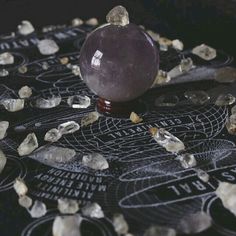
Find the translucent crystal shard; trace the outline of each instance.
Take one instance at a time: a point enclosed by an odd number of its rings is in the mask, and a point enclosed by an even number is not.
[[[209,175],[206,171],[199,169],[196,171],[197,173],[198,178],[202,180],[202,181],[206,183],[209,182],[210,175],[209,177]]]
[[[161,146],[166,149],[166,151],[173,153],[177,153],[181,151],[185,150],[185,146],[183,142],[173,135],[167,131],[163,128],[150,128],[149,130],[152,136],[157,143]]]
[[[156,85],[160,85],[168,83],[171,79],[171,78],[168,73],[168,72],[161,70],[159,70],[153,85],[152,87]]]
[[[194,234],[199,233],[209,228],[212,224],[212,222],[211,217],[204,212],[195,212],[197,213],[190,214],[183,217],[180,221],[178,227],[178,231],[185,234]]]
[[[219,82],[222,83],[232,83],[236,81],[236,68],[232,67],[224,67],[217,69],[214,75],[214,79]]]
[[[232,105],[234,103],[235,103],[236,98],[231,94],[220,94],[216,100],[215,103],[215,105],[219,106],[223,106]]]
[[[19,205],[27,209],[30,208],[33,202],[31,198],[26,195],[22,195],[24,196],[20,196],[18,200]]]
[[[15,182],[13,186],[14,189],[19,196],[23,196],[26,195],[27,191],[28,193],[28,188],[25,183],[24,180],[21,179],[21,178],[17,178],[16,177]]]
[[[198,56],[203,59],[208,61],[214,59],[217,55],[217,53],[215,49],[204,44],[201,45],[196,47],[192,49],[192,53]]]
[[[77,201],[72,199],[64,199],[60,198],[59,200],[58,198],[58,210],[63,214],[74,214],[79,210],[79,206]]]
[[[46,98],[48,99],[42,98],[40,98],[36,99],[35,104],[36,107],[42,109],[48,109],[53,108],[59,105],[60,105],[61,101],[62,100],[60,96],[53,96],[50,98]]]
[[[0,77],[5,77],[9,75],[9,72],[5,69],[0,69]]]
[[[73,96],[69,96],[67,101],[68,105],[72,107],[73,108],[86,108],[90,106],[91,105],[91,101],[89,97],[87,96],[75,95]]]
[[[18,68],[18,72],[22,74],[25,74],[28,70],[27,66],[23,66],[25,65],[21,66]]]
[[[22,110],[24,107],[24,99],[4,99],[0,101],[0,104],[2,104],[6,110],[10,112],[14,112]]]
[[[95,170],[101,170],[108,169],[109,167],[109,165],[107,161],[101,154],[97,153],[93,153],[83,156],[82,161],[82,163],[83,165]]]
[[[13,64],[14,62],[14,57],[11,53],[7,52],[3,52],[5,53],[0,54],[0,65],[6,65]]]
[[[5,155],[1,149],[0,150],[0,174],[2,172],[6,164],[7,160],[6,156]]]
[[[184,46],[183,42],[178,39],[176,39],[172,41],[172,47],[177,50],[182,51],[184,47]]]
[[[6,132],[9,126],[9,122],[7,121],[0,121],[0,140],[1,140],[6,136]]]
[[[63,123],[58,126],[58,129],[59,131],[62,135],[67,134],[71,134],[79,130],[80,129],[80,125],[77,122],[73,121],[69,121],[64,123]]]
[[[81,119],[81,126],[84,127],[82,126],[87,126],[95,122],[99,119],[100,116],[98,112],[94,111],[96,112],[91,112],[89,113]]]
[[[80,68],[78,65],[72,65],[71,67],[72,73],[76,76],[80,76],[82,79]]]
[[[52,232],[53,236],[81,236],[80,227],[82,221],[82,217],[80,215],[76,214],[75,215],[69,216],[56,216],[56,217],[53,223]]]
[[[198,105],[202,105],[207,103],[210,99],[210,96],[204,91],[199,90],[195,91],[186,91],[184,94],[184,95],[188,100],[194,104]]]
[[[181,60],[179,67],[180,72],[182,73],[190,71],[193,67],[193,62],[191,58],[189,57],[187,58],[185,58]]]
[[[78,18],[74,18],[71,22],[72,26],[79,26],[83,24],[84,23],[82,19]]]
[[[179,103],[179,99],[178,96],[174,95],[163,95],[159,97],[155,100],[155,106],[160,107],[158,106],[163,107],[171,107],[175,106]]]
[[[34,28],[32,24],[31,23],[31,22],[24,20],[24,22],[23,20],[19,26],[18,24],[18,32],[22,35],[27,35],[33,33],[35,29]]]
[[[85,216],[95,218],[104,218],[104,214],[101,207],[98,203],[88,203],[88,204],[84,206],[81,210],[82,210],[82,214]]]
[[[27,136],[17,149],[18,152],[20,156],[23,156],[28,155],[33,152],[37,147],[38,149],[38,143],[36,135],[33,133],[28,134]]]
[[[116,25],[124,26],[128,24],[129,24],[129,15],[126,9],[122,6],[117,6],[115,7],[107,14],[106,19],[108,23]]]
[[[131,122],[136,124],[141,122],[144,120],[142,118],[138,116],[135,112],[133,112],[130,114],[130,118]]]
[[[36,200],[33,205],[31,209],[30,208],[29,212],[32,218],[39,218],[43,216],[47,213],[47,209],[45,204],[43,202]]]
[[[128,223],[126,221],[123,215],[119,213],[115,214],[114,213],[113,220],[113,225],[115,230],[118,234],[119,235],[123,235],[128,233],[129,229]]]
[[[151,226],[145,231],[144,236],[160,236],[158,235],[163,236],[175,236],[177,235],[175,230],[171,228],[163,227],[164,226],[153,225],[155,226]]]
[[[176,158],[180,161],[180,162],[183,168],[187,169],[190,168],[195,167],[197,164],[196,160],[193,154],[187,153],[183,153],[185,154],[182,154]]]
[[[23,86],[18,92],[19,97],[22,98],[29,98],[32,94],[32,89],[31,88],[27,86]]]
[[[61,132],[57,129],[56,128],[52,128],[54,129],[50,129],[46,134],[45,133],[44,140],[50,142],[55,142],[59,140],[62,136]]]
[[[39,40],[38,46],[37,44],[40,53],[43,55],[50,55],[54,54],[59,51],[59,47],[54,40],[48,39],[44,39],[40,41]]]
[[[226,122],[226,127],[229,133],[229,134],[234,135],[236,135],[236,124],[232,123],[229,121]]]

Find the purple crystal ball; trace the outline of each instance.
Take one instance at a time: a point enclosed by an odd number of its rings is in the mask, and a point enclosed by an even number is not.
[[[90,89],[97,95],[102,98],[114,102],[121,102],[130,101],[141,95],[150,88],[157,74],[159,65],[159,55],[158,50],[151,38],[146,32],[139,27],[133,24],[129,24],[125,26],[120,26],[109,24],[96,29],[87,38],[81,49],[79,61],[82,78]]]

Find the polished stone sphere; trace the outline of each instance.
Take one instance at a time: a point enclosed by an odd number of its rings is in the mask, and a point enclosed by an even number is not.
[[[87,38],[81,49],[79,61],[82,78],[90,89],[97,95],[102,98],[114,102],[121,102],[130,101],[138,97],[148,90],[154,81],[158,71],[159,61],[159,55],[158,50],[151,38],[146,32],[136,25],[130,23],[125,26],[120,26],[109,24],[102,26],[91,33]]]

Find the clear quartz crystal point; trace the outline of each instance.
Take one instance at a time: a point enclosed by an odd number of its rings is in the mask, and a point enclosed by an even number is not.
[[[24,20],[24,22],[23,20],[19,26],[18,24],[18,32],[22,35],[27,35],[33,33],[35,29],[34,28],[32,24],[31,23],[31,22]]]
[[[26,195],[22,195],[24,196],[20,196],[18,200],[19,205],[27,209],[31,207],[33,202],[31,198]]]
[[[101,207],[98,203],[89,203],[85,205],[81,210],[83,215],[88,217],[95,218],[104,218],[104,214]]]
[[[86,108],[90,106],[91,104],[91,99],[87,96],[75,95],[73,96],[69,96],[67,100],[68,105],[72,107],[73,108]]]
[[[196,91],[186,91],[184,94],[184,95],[188,100],[194,104],[198,105],[202,105],[207,103],[209,101],[210,97],[205,91],[198,90]]]
[[[9,126],[9,122],[7,121],[0,121],[0,140],[1,140],[6,136],[6,132]]]
[[[98,112],[94,111],[96,112],[91,112],[84,116],[81,120],[81,124],[82,128],[83,126],[87,126],[91,124],[92,124],[98,120],[100,116]]]
[[[7,161],[7,159],[5,155],[1,149],[0,150],[0,173],[3,171]]]
[[[215,49],[204,44],[201,45],[196,47],[192,49],[192,53],[198,56],[203,59],[208,61],[214,59],[217,55],[217,53]]]
[[[26,195],[27,191],[28,193],[28,188],[25,183],[24,180],[23,180],[20,178],[16,178],[14,183],[13,186],[14,189],[18,195],[18,196],[22,196]]]
[[[181,151],[185,150],[185,146],[183,142],[179,139],[164,129],[162,128],[150,128],[149,130],[152,136],[157,143],[161,146],[166,149],[166,151],[173,153],[178,153]]]
[[[48,99],[42,98],[40,98],[36,99],[35,103],[35,107],[42,109],[48,109],[53,108],[59,105],[60,105],[61,101],[62,100],[60,96],[53,96],[50,98],[46,98]]]
[[[124,26],[129,24],[129,15],[126,9],[122,6],[116,6],[107,14],[106,19],[108,23],[121,26]]]
[[[187,169],[190,168],[195,167],[197,164],[196,160],[193,154],[187,153],[183,153],[185,154],[182,154],[176,158],[180,161],[180,162],[183,168]]]
[[[1,103],[7,111],[12,112],[20,111],[20,110],[24,109],[24,103],[25,105],[24,99],[4,99],[0,101],[0,105]]]
[[[54,54],[59,51],[59,47],[55,41],[51,39],[44,39],[40,41],[39,42],[37,46],[39,51],[42,55],[50,55]]]
[[[31,209],[30,208],[29,212],[32,218],[39,218],[43,216],[47,213],[47,209],[45,204],[43,202],[36,200],[33,205]]]
[[[128,233],[129,229],[128,223],[126,221],[123,215],[119,213],[115,214],[114,213],[113,220],[113,225],[115,230],[118,234],[119,235],[123,235]]]
[[[175,106],[179,103],[179,99],[178,96],[174,95],[163,95],[159,97],[155,100],[155,106],[160,107],[171,107]]]
[[[83,165],[95,170],[101,170],[108,169],[109,167],[109,165],[106,159],[107,158],[104,158],[101,154],[97,153],[90,153],[92,154],[84,155],[82,159],[82,163]]]
[[[11,53],[7,52],[3,52],[5,53],[0,54],[0,65],[6,65],[13,64],[14,62],[14,57]]]
[[[199,169],[196,171],[197,173],[198,178],[202,180],[202,181],[206,183],[209,182],[210,175],[209,177],[209,175],[206,171]]]
[[[36,135],[33,133],[28,134],[27,136],[17,149],[18,152],[20,156],[23,156],[28,155],[34,151],[34,150],[38,148],[38,143]]]
[[[81,227],[82,217],[78,214],[74,214],[76,215],[62,216],[56,216],[53,223],[52,232],[53,236],[81,236],[80,225]]]
[[[164,226],[153,225],[155,226],[151,226],[145,231],[144,236],[160,236],[158,235],[163,236],[175,236],[177,235],[175,230],[171,228],[163,227]]]
[[[62,136],[61,132],[57,129],[56,128],[52,128],[54,129],[51,129],[45,134],[44,139],[45,141],[52,142],[57,142]]]
[[[32,89],[31,88],[27,86],[23,86],[18,92],[19,97],[22,98],[29,98],[32,94]]]
[[[71,134],[79,130],[80,129],[80,125],[77,122],[73,121],[69,121],[64,123],[63,123],[58,126],[58,129],[59,131],[62,135],[67,134]]]
[[[216,100],[215,103],[215,105],[219,106],[223,106],[232,105],[234,103],[235,103],[236,98],[231,94],[220,94]]]
[[[63,214],[74,214],[79,210],[79,206],[77,201],[72,199],[69,199],[62,198],[58,199],[58,210]]]

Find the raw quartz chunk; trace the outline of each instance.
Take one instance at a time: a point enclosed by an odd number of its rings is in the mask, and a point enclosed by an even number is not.
[[[73,108],[86,108],[90,106],[91,105],[91,101],[89,97],[87,96],[76,95],[72,96],[69,96],[67,100],[68,105],[72,107]]]
[[[196,91],[186,91],[184,94],[185,97],[194,104],[197,105],[202,105],[207,103],[210,99],[210,96],[204,91],[198,90]]]
[[[82,163],[83,165],[95,170],[104,170],[109,168],[109,165],[107,161],[101,154],[97,153],[93,153],[83,156],[82,161]]]
[[[180,162],[183,168],[187,169],[190,168],[195,167],[197,164],[196,160],[193,154],[185,153],[183,154],[182,154],[176,158],[180,161]]]
[[[5,77],[9,75],[9,72],[5,69],[1,69],[0,72],[0,77]]]
[[[95,218],[104,218],[104,214],[101,207],[98,203],[89,203],[85,205],[81,210],[83,215],[88,217]]]
[[[172,44],[172,41],[167,38],[163,37],[160,37],[158,41],[158,42],[160,46],[160,50],[163,51],[167,51],[169,46],[173,45]]]
[[[168,83],[171,79],[170,74],[169,76],[168,72],[161,70],[159,70],[154,82],[153,86],[158,85],[160,85]]]
[[[18,92],[19,97],[22,98],[29,98],[32,94],[32,89],[31,88],[27,86],[23,86]]]
[[[155,40],[157,43],[158,39],[159,41],[160,35],[155,32],[151,30],[149,30],[145,31],[149,34],[149,37],[150,35],[154,42]]]
[[[193,67],[193,62],[191,58],[189,57],[187,58],[185,58],[181,60],[179,67],[179,71],[182,73],[190,71]]]
[[[54,219],[52,230],[53,236],[81,236],[80,225],[81,227],[82,217],[78,214],[74,214],[76,215],[66,216],[56,216],[55,221]]]
[[[0,101],[0,102],[4,107],[7,111],[12,112],[14,112],[22,110],[24,107],[24,99],[4,99]]]
[[[21,66],[18,68],[18,72],[22,74],[23,74],[27,73],[28,69],[27,66],[23,66],[25,65]]]
[[[14,62],[14,57],[11,53],[7,52],[3,52],[5,53],[0,54],[0,65],[6,65],[13,64]]]
[[[28,155],[33,152],[37,147],[38,149],[38,141],[36,135],[33,133],[28,134],[27,136],[20,145],[17,149],[19,155],[22,156]]]
[[[236,102],[234,101],[236,100],[234,96],[231,94],[220,94],[216,100],[215,103],[215,105],[220,106],[224,106],[231,105]]]
[[[71,68],[69,69],[71,69],[73,74],[76,76],[80,76],[80,78],[82,78],[80,68],[78,65],[71,65]]]
[[[79,26],[83,24],[84,23],[82,19],[78,18],[74,18],[71,22],[72,26]]]
[[[28,188],[25,183],[24,180],[23,180],[20,178],[16,178],[13,187],[18,195],[19,196],[21,197],[22,196],[26,195],[27,191],[28,193]]]
[[[214,59],[217,55],[217,53],[215,49],[204,44],[200,45],[192,49],[192,53],[198,56],[203,59],[208,61]]]
[[[175,106],[179,103],[179,99],[178,96],[174,95],[163,95],[159,97],[155,100],[155,106],[160,107],[158,106],[163,107],[171,107]]]
[[[128,223],[126,221],[123,215],[119,213],[118,213],[113,216],[113,225],[115,230],[118,234],[119,235],[123,235],[128,233],[129,229]]]
[[[62,135],[67,134],[71,134],[79,130],[80,129],[80,125],[74,121],[70,121],[63,123],[58,126],[58,129],[59,131]]]
[[[151,226],[145,231],[144,236],[160,236],[158,235],[163,236],[175,236],[177,235],[175,230],[171,228],[163,227],[164,226],[153,225],[155,226]]]
[[[61,64],[64,65],[68,64],[69,62],[69,58],[67,57],[63,57],[59,59]]]
[[[226,122],[226,127],[229,133],[229,134],[234,135],[236,135],[236,124],[234,123],[232,123],[229,121]]]
[[[178,225],[178,231],[185,234],[194,234],[199,233],[209,228],[212,224],[212,222],[211,217],[204,212],[200,211],[201,212],[198,212],[184,216],[180,221]]]
[[[98,112],[94,111],[96,112],[91,112],[89,113],[81,119],[81,124],[82,128],[83,126],[87,126],[91,124],[92,124],[98,120],[100,116]]]
[[[176,39],[172,41],[172,47],[177,50],[182,51],[184,49],[184,45],[183,42],[178,39]]]
[[[33,202],[31,198],[26,195],[22,195],[24,196],[20,196],[18,200],[19,205],[27,209],[31,207]]]
[[[1,149],[0,150],[0,175],[3,170],[6,164],[7,160],[6,156],[5,155]]]
[[[72,199],[60,199],[62,198],[58,199],[58,210],[63,214],[74,214],[79,210],[79,206],[77,201]]]
[[[185,146],[183,142],[179,139],[167,131],[163,128],[150,128],[149,131],[156,142],[161,146],[166,149],[166,151],[173,153],[178,153],[181,151],[185,150]]]
[[[60,96],[53,96],[50,98],[46,98],[48,99],[42,98],[40,98],[36,99],[35,104],[36,107],[42,109],[48,109],[53,108],[59,105],[60,105],[61,101],[62,100]]]
[[[50,55],[54,54],[59,51],[59,47],[55,41],[51,39],[44,39],[40,41],[39,42],[37,46],[39,51],[42,55]]]
[[[95,18],[92,18],[88,19],[85,23],[88,25],[93,26],[97,26],[99,24],[97,19]]]
[[[209,177],[209,175],[206,171],[199,169],[195,172],[197,172],[197,175],[199,179],[206,183],[209,182],[210,175]]]
[[[232,115],[233,114],[236,114],[236,105],[234,105],[231,110]]]
[[[32,24],[31,23],[31,22],[24,20],[24,22],[23,20],[19,26],[18,24],[18,32],[22,35],[27,35],[33,33],[35,30]]]
[[[214,75],[214,79],[217,81],[221,83],[232,83],[236,81],[236,68],[232,67],[225,67],[217,69]]]
[[[108,23],[120,26],[124,26],[129,24],[129,15],[126,9],[122,6],[116,6],[107,14],[106,19]]]
[[[45,134],[44,139],[45,141],[52,142],[57,142],[62,136],[61,132],[57,129],[56,128],[52,128],[54,129],[51,129]]]
[[[130,118],[131,122],[135,123],[135,124],[139,123],[143,121],[144,120],[140,117],[134,112],[133,111],[130,115]]]
[[[32,218],[39,218],[43,216],[47,213],[46,205],[43,202],[36,200],[33,205],[31,209],[30,208],[29,212]]]
[[[0,140],[1,140],[6,136],[6,132],[9,126],[9,122],[7,121],[0,121]]]

